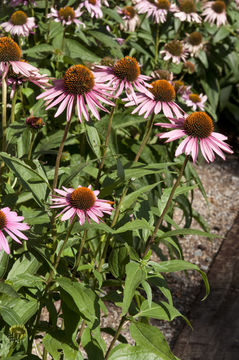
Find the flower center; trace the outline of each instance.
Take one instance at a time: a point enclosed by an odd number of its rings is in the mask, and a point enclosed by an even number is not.
[[[170,80],[172,79],[171,74],[168,70],[158,69],[159,70],[155,70],[154,73],[159,79]]]
[[[148,89],[153,93],[156,101],[169,102],[173,101],[175,97],[175,91],[172,85],[166,80],[157,80],[151,83],[152,86],[153,87]]]
[[[183,47],[180,41],[178,40],[174,40],[170,42],[165,45],[165,49],[171,54],[174,56],[179,56],[181,55],[183,51]]]
[[[189,95],[189,99],[194,103],[199,103],[201,100],[199,95],[193,93]]]
[[[89,3],[93,5],[96,5],[96,0],[88,0]]]
[[[93,191],[86,187],[82,187],[78,188],[71,193],[69,201],[72,206],[73,207],[82,210],[87,210],[94,206],[96,199],[95,195],[94,195]]]
[[[189,37],[189,40],[188,40],[190,44],[194,46],[199,46],[197,45],[201,44],[202,40],[202,36],[201,33],[200,33],[196,31],[194,32],[192,32]]]
[[[192,62],[188,61],[187,60],[184,64],[184,68],[188,70],[189,72],[193,73],[195,70],[195,66]]]
[[[64,79],[64,83],[65,89],[68,93],[73,94],[83,95],[86,93],[90,92],[94,86],[95,82],[93,73],[86,67],[82,65],[73,65],[65,72]]]
[[[1,39],[0,37],[0,62],[15,61],[20,61],[21,53],[21,51],[17,43],[10,38],[6,37],[2,37]]]
[[[180,88],[180,90],[184,90],[186,87],[183,81],[177,80],[174,82],[174,87],[176,91],[177,92]]]
[[[188,135],[199,138],[205,138],[209,137],[214,129],[213,122],[210,116],[209,116],[204,112],[196,112],[194,113],[189,115],[185,120],[184,125],[184,129]]]
[[[3,230],[6,225],[7,222],[5,214],[0,210],[0,231]]]
[[[33,129],[37,129],[37,130],[43,127],[44,125],[44,123],[41,117],[40,117],[31,116],[26,119],[26,123],[29,127]]]
[[[222,1],[214,1],[212,5],[212,9],[215,10],[213,11],[219,14],[223,13],[225,11],[226,7],[225,3]]]
[[[135,9],[131,6],[127,6],[123,8],[123,14],[127,16],[131,19],[135,17],[134,16],[136,15],[136,13]]]
[[[127,56],[121,59],[122,60],[117,61],[113,68],[113,71],[116,76],[120,79],[124,80],[125,79],[128,81],[135,81],[138,77],[140,74],[140,69],[138,63],[136,59],[132,57]]]
[[[179,6],[180,10],[184,12],[185,13],[189,14],[195,12],[196,12],[196,8],[194,0],[182,0],[179,2]]]
[[[17,11],[15,12],[11,15],[10,22],[14,25],[22,25],[26,24],[28,18],[25,12],[21,11]]]
[[[75,17],[75,12],[72,7],[66,6],[61,8],[60,9],[58,12],[58,16],[66,21],[70,19],[71,20],[73,20]]]
[[[167,10],[169,10],[170,6],[170,1],[168,0],[157,0],[156,4],[157,8]]]

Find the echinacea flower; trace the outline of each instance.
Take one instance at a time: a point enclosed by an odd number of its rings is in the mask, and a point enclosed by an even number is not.
[[[33,116],[32,112],[30,116],[26,118],[26,124],[29,128],[30,129],[33,131],[37,131],[42,128],[45,124],[42,119],[43,118],[39,117]]]
[[[89,114],[85,104],[85,100],[93,115],[100,121],[100,116],[97,107],[105,112],[109,112],[100,102],[100,101],[109,105],[114,106],[116,105],[108,99],[111,95],[107,91],[109,88],[102,84],[97,82],[93,72],[85,66],[81,65],[74,65],[69,68],[66,71],[63,79],[55,80],[52,87],[37,97],[37,99],[43,98],[46,102],[47,106],[46,111],[56,105],[60,104],[56,113],[55,112],[55,117],[59,116],[67,107],[67,121],[70,121],[72,113],[74,102],[76,102],[78,117],[81,123],[83,116],[89,122]]]
[[[190,61],[186,61],[185,63],[184,61],[183,67],[185,70],[186,71],[190,74],[194,73],[195,71],[195,65],[194,63]]]
[[[175,156],[178,156],[183,153],[187,155],[191,155],[194,163],[196,161],[198,154],[199,146],[203,156],[207,162],[211,162],[215,160],[215,153],[225,160],[225,157],[222,150],[228,153],[233,153],[229,145],[224,142],[227,138],[227,137],[219,133],[213,131],[214,127],[212,119],[204,112],[196,112],[184,117],[171,119],[170,118],[171,123],[158,123],[154,124],[163,128],[174,129],[166,133],[159,134],[159,138],[168,138],[166,142],[170,142],[186,136],[176,150]]]
[[[202,16],[205,16],[205,21],[207,21],[211,24],[214,24],[216,21],[216,26],[218,27],[225,24],[227,22],[226,11],[226,5],[224,1],[209,1],[204,4],[203,4],[202,8],[203,12],[202,11]]]
[[[3,232],[4,231],[15,241],[21,244],[22,242],[18,239],[20,238],[25,240],[29,239],[20,231],[24,230],[28,230],[30,227],[25,223],[20,222],[25,219],[24,218],[23,216],[18,216],[16,212],[12,211],[11,211],[9,207],[5,207],[5,208],[0,209],[0,250],[4,249],[3,250],[8,254],[10,253],[10,250],[8,242]]]
[[[11,0],[9,4],[9,5],[13,7],[17,6],[21,4],[24,5],[29,5],[27,4],[31,3],[31,5],[35,6],[36,4],[37,3],[33,0]]]
[[[81,7],[79,6],[75,11],[72,7],[68,6],[66,6],[61,8],[57,11],[56,9],[52,8],[51,7],[51,11],[48,15],[48,18],[53,17],[56,22],[61,22],[63,26],[66,25],[70,25],[74,23],[78,26],[81,25],[85,28],[85,24],[80,21],[79,18],[82,15],[83,11],[81,11]]]
[[[35,27],[36,27],[35,22],[35,18],[33,17],[28,17],[26,13],[23,11],[19,10],[19,11],[14,12],[11,16],[9,21],[1,24],[0,25],[5,31],[10,33],[12,36],[17,35],[19,36],[28,37],[30,33],[32,33]]]
[[[5,75],[7,74],[10,67],[10,65],[12,69],[15,74],[21,74],[25,76],[25,77],[29,77],[33,74],[39,71],[37,68],[27,63],[28,62],[21,61],[21,50],[16,42],[10,38],[6,37],[0,37],[0,71],[4,73]]]
[[[203,38],[200,32],[196,31],[195,31],[190,34],[186,34],[189,36],[186,38],[185,47],[189,52],[192,57],[198,54],[203,47]]]
[[[155,79],[159,79],[163,80],[172,81],[173,79],[173,73],[167,70],[161,69],[156,69],[158,70],[154,70],[150,75],[151,77]]]
[[[151,83],[152,87],[148,90],[154,95],[153,99],[147,96],[147,94],[142,93],[137,96],[137,107],[133,110],[132,114],[138,113],[140,115],[145,114],[143,118],[146,118],[153,113],[158,114],[162,110],[166,117],[173,117],[173,112],[177,117],[180,116],[185,112],[174,102],[175,95],[175,91],[173,86],[166,80],[156,80]],[[134,101],[126,103],[125,107],[126,106],[130,106],[134,105]],[[122,100],[127,100],[126,98]]]
[[[182,98],[185,102],[188,107],[192,107],[192,109],[194,112],[197,108],[203,111],[205,106],[205,102],[207,101],[207,96],[202,94],[199,95],[194,93],[184,93],[182,96]]]
[[[178,95],[189,94],[190,92],[191,86],[187,86],[183,81],[179,80],[175,80],[173,83],[173,84],[175,91]]]
[[[153,99],[152,93],[146,88],[151,86],[144,81],[151,79],[149,77],[141,74],[139,65],[136,59],[129,56],[127,56],[119,60],[112,66],[96,66],[94,70],[97,80],[103,82],[107,82],[108,87],[109,86],[113,85],[116,91],[115,98],[119,97],[124,90],[125,90],[127,96],[130,101],[133,100],[137,103],[137,100],[134,88],[140,92],[143,92]]]
[[[179,0],[179,7],[177,8],[176,9],[174,16],[178,18],[182,21],[201,23],[201,17],[197,14],[196,9],[196,5],[194,0]]]
[[[20,73],[16,74],[12,69],[10,66],[7,77],[7,86],[8,86],[12,87],[10,95],[11,98],[13,98],[15,91],[19,86],[28,81],[33,83],[38,86],[42,88],[46,88],[44,87],[49,86],[51,85],[47,82],[49,81],[48,75],[44,74],[40,74],[38,69],[36,67],[28,77],[25,76]],[[22,58],[20,62],[25,62]],[[2,73],[0,70],[0,75],[1,77]],[[1,84],[1,80],[0,78],[0,82]]]
[[[188,54],[188,53],[184,46],[182,42],[178,40],[173,40],[164,45],[164,49],[160,51],[160,53],[163,57],[163,60],[168,61],[171,59],[173,63],[178,64],[182,61],[184,62],[185,61]]]
[[[80,225],[84,224],[86,219],[90,224],[90,219],[97,223],[99,223],[104,215],[104,213],[111,215],[113,209],[111,205],[113,202],[107,200],[99,199],[97,197],[100,191],[96,190],[95,191],[91,190],[91,185],[84,187],[80,185],[75,189],[63,187],[63,190],[59,189],[53,189],[58,195],[52,195],[52,200],[55,204],[50,207],[53,208],[64,208],[58,215],[59,217],[62,213],[63,215],[60,221],[64,221],[70,219],[71,223],[75,215],[78,215]]]
[[[99,0],[84,0],[82,4],[80,4],[80,8],[85,7],[90,14],[90,15],[93,19],[95,16],[96,20],[97,18],[101,18],[103,17],[103,13],[101,9],[101,1]]]
[[[117,7],[117,13],[121,15],[124,22],[123,24],[120,24],[120,29],[125,31],[134,32],[136,27],[140,22],[139,16],[137,14],[136,10],[131,6],[127,6],[123,8]]]
[[[151,1],[144,0],[142,1],[137,1],[135,7],[139,14],[146,14],[147,17],[152,16],[154,21],[157,23],[164,23],[166,20],[168,12],[171,12],[176,11],[176,7],[174,3],[173,5],[169,0],[159,0]]]

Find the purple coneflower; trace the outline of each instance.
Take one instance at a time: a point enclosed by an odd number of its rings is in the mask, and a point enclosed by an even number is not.
[[[178,40],[173,40],[168,43],[164,45],[164,50],[161,50],[160,53],[163,57],[163,60],[168,61],[171,59],[173,63],[179,64],[182,60],[184,63],[188,54],[188,53],[184,46],[182,42]]]
[[[12,211],[11,211],[9,207],[5,207],[5,208],[0,209],[0,250],[4,249],[3,250],[8,254],[10,253],[10,250],[8,242],[3,232],[4,231],[16,242],[21,244],[20,238],[25,240],[29,239],[20,231],[24,230],[28,230],[29,226],[25,223],[21,223],[21,221],[25,219],[24,218],[23,216],[18,216],[16,212]]]
[[[151,113],[158,114],[162,110],[166,117],[173,117],[173,113],[178,117],[182,116],[184,112],[174,101],[175,97],[175,91],[173,86],[166,80],[156,80],[151,83],[152,87],[148,90],[153,94],[153,99],[147,96],[147,94],[142,93],[137,96],[137,107],[133,110],[132,114],[138,113],[140,115],[145,114],[143,118],[147,118]],[[135,105],[133,101],[126,103],[125,107],[126,106],[130,106]]]
[[[192,57],[196,55],[202,50],[203,46],[203,38],[200,32],[196,31],[195,31],[190,34],[186,34],[189,36],[186,38],[185,47],[189,52]]]
[[[29,4],[30,2],[31,4],[31,5],[35,6],[36,4],[37,3],[33,0],[11,0],[9,4],[10,6],[14,7],[19,5],[20,4],[24,5],[25,6]]]
[[[63,79],[53,81],[55,85],[38,96],[37,99],[43,98],[47,104],[47,110],[58,104],[60,104],[56,113],[55,112],[55,117],[59,116],[67,107],[67,120],[68,122],[71,118],[74,102],[75,100],[76,102],[78,117],[81,123],[83,116],[89,122],[89,114],[85,104],[85,100],[93,115],[100,121],[100,116],[97,107],[105,112],[109,111],[99,102],[101,101],[112,106],[116,105],[108,99],[111,95],[106,91],[110,89],[101,83],[97,83],[93,72],[85,66],[81,65],[72,65],[65,73]]]
[[[7,79],[7,85],[12,87],[10,95],[11,98],[13,98],[16,88],[24,83],[28,81],[33,83],[38,86],[42,88],[46,88],[44,87],[49,86],[51,85],[47,82],[49,81],[48,75],[44,74],[40,74],[38,69],[36,67],[35,70],[27,77],[25,76],[20,73],[16,74],[11,67],[8,72]],[[22,58],[20,62],[25,62]],[[0,72],[0,77],[2,74],[0,70]]]
[[[68,6],[64,6],[66,7],[63,7],[58,10],[51,8],[51,12],[48,14],[48,18],[53,17],[56,22],[61,22],[63,26],[65,25],[69,25],[74,23],[78,26],[81,25],[85,28],[85,24],[81,22],[78,18],[82,15],[83,11],[81,11],[81,7],[79,6],[75,11],[72,7]]]
[[[26,77],[29,77],[39,71],[37,68],[21,60],[21,50],[16,42],[11,39],[12,38],[4,37],[0,38],[0,72],[2,72],[6,75],[7,74],[10,67],[11,66],[12,71],[16,74],[21,74]]]
[[[177,94],[178,95],[189,94],[190,92],[191,86],[187,86],[183,81],[179,80],[175,80],[174,82],[173,80],[173,84],[175,91]]]
[[[134,32],[137,25],[139,24],[140,20],[134,7],[130,6],[127,6],[123,8],[117,7],[117,12],[121,15],[123,20],[124,20],[124,23],[120,25],[121,30],[129,31],[130,32]]]
[[[23,11],[15,11],[11,16],[9,21],[1,24],[0,25],[6,32],[9,32],[12,36],[17,35],[19,36],[28,37],[30,33],[32,33],[35,27],[36,27],[35,22],[35,18],[33,17],[28,17],[26,13]]]
[[[101,9],[101,1],[99,0],[84,0],[82,4],[80,4],[80,8],[85,7],[90,14],[91,17],[93,18],[93,17],[97,18],[101,18],[103,17],[103,13]]]
[[[162,0],[150,1],[145,0],[141,1],[137,1],[137,3],[135,7],[139,14],[143,14],[145,13],[147,17],[152,16],[155,22],[158,23],[164,23],[166,20],[168,12],[172,12],[176,11],[176,7],[174,3],[173,5],[169,0]]]
[[[216,22],[217,27],[218,27],[225,24],[227,22],[226,11],[226,5],[224,1],[207,1],[202,7],[203,13],[202,11],[202,16],[205,16],[205,21],[207,21],[211,24],[213,24]]]
[[[63,215],[61,219],[63,221],[70,219],[71,223],[75,215],[78,215],[80,225],[83,225],[85,222],[85,218],[90,224],[90,218],[97,223],[103,220],[99,219],[104,216],[104,213],[111,215],[113,209],[111,205],[113,202],[106,200],[98,199],[99,190],[91,191],[91,184],[87,187],[83,187],[79,185],[76,189],[63,187],[64,190],[54,189],[54,190],[58,195],[52,195],[52,200],[55,204],[50,207],[53,208],[58,208],[65,207],[58,215],[59,217],[62,213]]]
[[[182,96],[182,98],[185,102],[188,107],[192,107],[193,111],[196,111],[197,108],[203,111],[205,106],[205,102],[207,101],[207,96],[202,94],[199,95],[194,93],[184,93]]]
[[[175,17],[179,18],[183,23],[183,21],[192,22],[201,23],[201,17],[197,14],[196,9],[196,4],[194,0],[179,0],[179,5],[178,9],[177,6],[175,12]]]
[[[94,69],[97,79],[102,82],[108,82],[107,85],[109,86],[113,85],[116,91],[115,98],[119,97],[119,96],[125,89],[127,97],[130,101],[134,100],[137,105],[137,100],[134,88],[140,92],[142,92],[146,94],[153,99],[152,93],[146,88],[151,86],[144,81],[151,79],[149,77],[141,74],[139,65],[136,59],[129,56],[127,56],[119,60],[112,66],[98,66]]]
[[[222,158],[225,160],[225,157],[222,150],[228,153],[233,153],[229,145],[228,145],[223,141],[227,139],[227,137],[219,133],[213,131],[214,127],[212,119],[204,112],[196,112],[185,117],[170,119],[171,123],[156,123],[156,125],[174,130],[164,133],[157,135],[161,138],[165,138],[169,139],[165,142],[170,142],[186,136],[186,138],[181,142],[176,151],[175,156],[178,156],[183,153],[187,155],[191,154],[194,163],[196,160],[198,155],[199,145],[203,156],[207,162],[211,162],[215,160],[215,156],[214,152],[218,154]]]

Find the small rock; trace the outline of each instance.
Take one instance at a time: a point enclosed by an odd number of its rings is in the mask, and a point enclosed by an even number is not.
[[[194,254],[196,256],[200,256],[198,257],[202,256],[202,250],[199,249],[195,251]]]

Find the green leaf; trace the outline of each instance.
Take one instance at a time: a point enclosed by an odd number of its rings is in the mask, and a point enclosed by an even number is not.
[[[8,264],[9,260],[9,255],[4,251],[0,251],[0,278],[4,278],[3,277],[7,269]]]
[[[8,280],[14,281],[15,278],[21,274],[26,274],[24,273],[31,274],[35,274],[39,268],[41,264],[38,261],[33,254],[29,253],[25,254],[24,254],[19,258],[15,261],[11,269],[8,274],[7,279]],[[15,285],[14,288],[16,289]]]
[[[18,294],[10,285],[3,282],[0,282],[0,294],[5,294],[9,296],[9,297],[18,298],[19,296]]]
[[[145,300],[141,305],[140,310],[135,316],[134,314],[134,318],[140,317],[144,317],[153,318],[161,320],[171,321],[175,318],[180,316],[183,317],[186,322],[191,326],[189,322],[186,317],[185,317],[171,304],[166,303],[168,302],[163,301],[156,303],[152,302],[152,304],[150,308],[147,300]]]
[[[177,358],[173,355],[165,338],[159,329],[153,326],[140,322],[135,322],[130,324],[130,333],[132,337],[136,342],[136,344],[143,347],[149,351],[154,353],[158,355],[158,360],[176,360]]]
[[[85,124],[87,139],[89,144],[93,151],[99,160],[101,157],[101,143],[99,135],[97,130],[93,124],[87,124],[87,123]]]
[[[79,59],[80,59],[83,61],[92,62],[96,62],[100,61],[100,57],[99,57],[93,52],[89,50],[78,42],[78,41],[71,39],[67,38],[69,39],[65,39],[65,44],[66,54],[76,61]]]
[[[44,336],[43,341],[42,341],[47,351],[50,353],[54,360],[60,360],[62,357],[62,352],[63,350],[64,359],[79,360],[83,360],[82,354],[77,350],[72,348],[67,344],[55,338],[52,335],[48,334]]]
[[[202,79],[201,78],[201,83],[203,88],[214,111],[216,110],[218,104],[220,91],[220,87],[218,79],[212,74],[208,74],[207,78],[206,80]]]
[[[227,37],[230,33],[228,29],[224,26],[220,26],[219,30],[217,31],[216,35],[214,35],[212,39],[212,43],[215,45],[216,44]]]
[[[158,182],[153,184],[141,187],[137,190],[131,193],[125,197],[122,203],[122,211],[129,208],[133,203],[133,202],[137,200],[140,195],[145,199],[146,197],[147,199],[147,195],[145,195],[145,193],[150,191],[160,183]]]
[[[33,162],[31,162],[34,169],[21,160],[2,152],[1,151],[0,156],[7,166],[12,170],[14,174],[21,182],[24,188],[32,193],[33,198],[40,207],[44,207],[42,203],[46,198],[47,187],[51,189],[46,177],[41,167],[40,163],[36,160]]]
[[[124,293],[122,308],[122,316],[124,316],[127,312],[130,306],[132,300],[135,293],[135,291],[141,282],[145,280],[146,276],[146,274],[141,265],[135,262],[131,262],[126,265],[126,275]]]
[[[201,275],[203,279],[205,286],[206,290],[206,294],[204,298],[201,300],[204,300],[208,295],[210,291],[210,289],[207,277],[205,273],[196,265],[186,261],[182,260],[172,260],[168,261],[163,261],[159,263],[154,262],[149,260],[148,265],[149,265],[153,267],[155,271],[162,273],[163,272],[173,272],[185,270],[194,270],[198,271]]]
[[[109,357],[109,360],[159,360],[158,355],[153,352],[149,352],[144,346],[132,346],[128,344],[120,344],[113,349]]]
[[[124,276],[125,272],[125,267],[126,265],[129,261],[129,257],[127,249],[125,246],[119,246],[121,247],[117,247],[113,248],[110,254],[109,259],[109,264],[110,270],[115,278],[121,278]]]
[[[121,227],[114,231],[115,234],[122,233],[128,231],[132,231],[140,229],[145,229],[152,230],[151,226],[148,223],[145,219],[140,219],[142,220],[137,219],[129,222]]]
[[[13,309],[8,306],[0,305],[0,314],[5,322],[9,325],[11,326],[14,325],[20,325],[21,323],[21,319],[18,315]]]
[[[93,290],[89,288],[78,282],[74,282],[67,278],[62,277],[57,279],[57,281],[62,289],[69,294],[72,298],[78,310],[82,317],[86,319],[90,326],[94,326],[93,325],[96,319],[97,321],[96,311],[99,311],[99,306],[97,297]]]
[[[116,40],[112,37],[102,32],[96,31],[88,31],[88,33],[107,47],[108,47],[111,54],[114,58],[121,58],[124,56],[119,45]]]
[[[163,239],[169,237],[180,235],[195,235],[204,236],[210,238],[214,238],[218,237],[218,234],[214,234],[210,233],[195,229],[181,228],[182,229],[178,229],[162,233],[157,235],[158,239]]]
[[[150,308],[152,304],[152,291],[151,287],[148,282],[144,280],[143,282],[142,280],[142,285],[144,289],[145,293],[146,291],[147,296],[148,304]]]
[[[122,17],[117,13],[116,8],[112,9],[104,7],[102,7],[103,14],[106,15],[107,15],[114,20],[119,23],[123,23]]]

